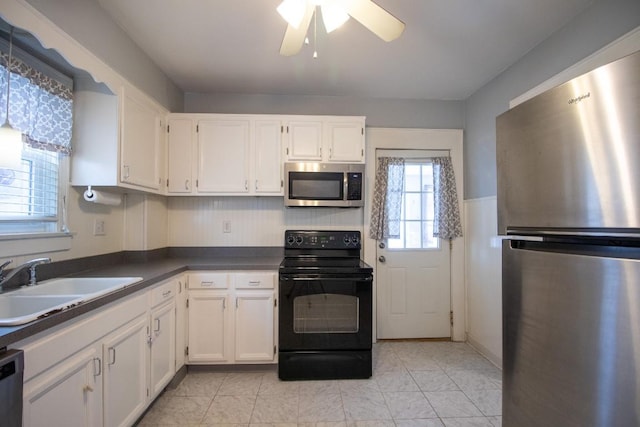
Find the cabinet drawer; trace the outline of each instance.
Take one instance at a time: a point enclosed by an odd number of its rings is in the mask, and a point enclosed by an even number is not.
[[[176,287],[176,283],[175,279],[165,283],[158,286],[151,291],[151,307],[154,307],[166,301],[168,301],[174,298],[177,292]]]
[[[227,289],[229,284],[228,273],[224,272],[216,272],[214,273],[197,273],[189,274],[188,288],[192,289]]]
[[[274,289],[276,277],[276,272],[251,272],[249,273],[237,273],[232,275],[234,287],[236,289]]]

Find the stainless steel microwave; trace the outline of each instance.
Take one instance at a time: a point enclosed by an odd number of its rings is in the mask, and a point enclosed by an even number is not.
[[[360,207],[364,205],[363,195],[364,189],[364,178],[365,164],[324,163],[311,163],[303,162],[295,163],[287,162],[285,166],[285,206],[350,207]]]

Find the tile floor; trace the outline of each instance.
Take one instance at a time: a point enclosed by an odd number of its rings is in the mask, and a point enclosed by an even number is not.
[[[236,372],[209,371],[200,369],[190,371],[177,388],[168,390],[160,396],[139,423],[140,427],[170,425],[195,426],[234,425],[238,426],[329,427],[363,426],[434,427],[501,426],[501,371],[466,344],[446,342],[382,342],[374,345],[374,376],[368,380],[312,381],[283,382],[278,380],[275,366],[268,370]]]

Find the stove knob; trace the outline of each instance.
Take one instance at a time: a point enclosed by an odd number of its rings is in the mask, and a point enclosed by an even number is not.
[[[353,244],[357,246],[359,242],[359,240],[358,236],[353,236],[351,240]]]
[[[287,237],[287,244],[289,245],[293,245],[295,241],[295,237],[291,235]]]
[[[346,246],[347,246],[351,243],[351,239],[350,236],[346,235],[343,237],[343,241]]]
[[[303,237],[301,236],[297,236],[295,240],[298,245],[301,245],[303,242]]]

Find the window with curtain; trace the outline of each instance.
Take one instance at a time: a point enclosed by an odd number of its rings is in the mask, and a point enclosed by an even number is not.
[[[439,239],[451,240],[463,236],[453,166],[450,157],[434,157],[425,159],[378,157],[370,226],[370,237],[377,240],[387,240],[389,249],[437,249],[440,245]]]
[[[72,80],[14,46],[10,70],[9,122],[13,128],[22,132],[23,147],[21,163],[16,169],[0,168],[0,234],[50,232],[61,231],[60,215],[61,205],[60,189],[67,173],[68,163],[65,158],[71,154],[71,145],[73,101]],[[6,115],[8,43],[0,39],[0,123],[4,123]]]

